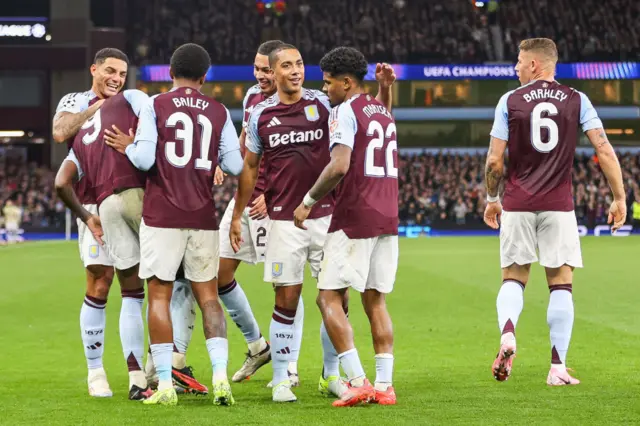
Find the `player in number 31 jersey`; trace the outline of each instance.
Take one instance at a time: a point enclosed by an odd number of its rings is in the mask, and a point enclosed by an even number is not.
[[[565,363],[573,326],[574,310],[572,296],[573,268],[582,266],[580,244],[571,188],[573,163],[579,126],[594,146],[601,167],[612,189],[614,200],[610,209],[609,221],[614,231],[625,223],[626,204],[621,171],[615,152],[608,142],[602,123],[588,98],[583,94],[554,80],[555,68],[558,57],[555,43],[549,39],[530,39],[522,41],[516,69],[522,87],[507,93],[501,99],[496,110],[486,168],[487,202],[484,221],[494,229],[500,228],[500,252],[503,284],[498,295],[497,307],[501,341],[499,353],[492,366],[494,377],[501,382],[509,377],[516,351],[515,328],[523,306],[523,291],[528,281],[530,264],[537,261],[545,267],[550,294],[547,318],[551,340],[551,366],[547,379],[549,385],[574,385],[580,382],[568,374]],[[504,153],[508,146],[509,162],[503,199],[504,213],[498,194],[504,168]]]
[[[320,291],[318,302],[326,329],[335,348],[351,386],[333,406],[349,406],[373,400],[379,404],[394,405],[397,399],[392,385],[393,354],[393,339],[391,319],[386,308],[385,295],[393,290],[398,260],[398,185],[396,127],[393,117],[383,105],[364,92],[362,82],[367,72],[367,62],[363,54],[353,48],[341,47],[330,51],[320,62],[325,84],[324,89],[334,107],[329,120],[331,160],[294,213],[295,225],[306,230],[304,223],[314,204],[335,188],[335,207],[324,248],[324,256],[318,283]],[[374,388],[367,379],[355,348],[352,334],[348,318],[341,308],[345,302],[349,287],[361,292],[363,303],[371,324],[374,343],[377,375]]]
[[[217,282],[219,255],[218,229],[212,192],[215,168],[218,163],[224,172],[237,176],[243,168],[238,137],[227,109],[221,104],[200,92],[210,65],[209,55],[200,45],[186,44],[177,49],[172,56],[170,70],[174,85],[171,91],[152,98],[141,114],[135,143],[125,148],[126,156],[140,169],[149,170],[143,208],[143,220],[140,230],[141,254],[140,277],[149,280],[149,323],[151,350],[159,381],[158,392],[144,402],[148,404],[176,405],[177,397],[171,379],[171,367],[173,340],[170,311],[171,287],[181,263],[202,312],[207,348],[212,362],[214,405],[230,405],[234,403],[227,377],[228,346],[224,313],[218,301]]]

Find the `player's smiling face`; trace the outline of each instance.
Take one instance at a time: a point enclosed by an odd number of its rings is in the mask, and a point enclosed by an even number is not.
[[[344,78],[337,78],[333,77],[330,73],[323,72],[323,78],[324,84],[322,89],[329,98],[331,106],[336,106],[344,102],[347,90],[345,87],[345,82]]]
[[[93,88],[96,92],[96,94],[103,98],[108,98],[118,94],[125,84],[128,67],[126,62],[115,58],[107,58],[102,64],[93,64],[91,67],[91,71],[93,78]]]
[[[300,52],[294,48],[280,51],[277,55],[277,62],[274,70],[276,83],[279,89],[286,93],[296,93],[300,91],[304,81],[304,64]]]
[[[274,74],[269,65],[269,60],[267,55],[257,54],[254,61],[254,75],[259,85],[262,92],[266,94],[272,94],[276,91],[275,78]]]

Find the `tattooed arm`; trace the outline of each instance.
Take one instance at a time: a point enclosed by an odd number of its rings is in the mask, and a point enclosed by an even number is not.
[[[487,191],[487,195],[490,197],[498,197],[499,188],[504,177],[504,156],[507,144],[507,141],[495,137],[491,137],[490,145],[487,157],[485,171],[485,183]]]
[[[599,161],[600,166],[611,188],[615,200],[625,200],[626,196],[624,189],[621,168],[616,154],[613,148],[609,142],[605,132],[603,128],[587,130],[586,135],[594,147]]]
[[[68,139],[74,137],[84,123],[91,117],[92,117],[105,100],[100,100],[82,112],[74,113],[63,111],[56,114],[53,120],[53,138],[58,143],[63,143]]]

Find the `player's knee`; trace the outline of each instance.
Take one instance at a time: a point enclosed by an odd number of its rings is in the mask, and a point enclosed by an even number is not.
[[[291,286],[284,286],[276,287],[276,298],[275,296],[276,305],[283,308],[296,310],[297,309],[300,298],[302,286],[300,285],[295,285]]]
[[[519,265],[514,263],[514,264],[502,269],[502,275],[503,281],[509,280],[513,280],[518,282],[525,286],[527,284],[530,272],[530,264],[524,265]]]
[[[92,265],[87,268],[87,295],[100,299],[106,300],[108,296],[110,287],[113,279],[113,274],[108,272],[110,268],[98,265]]]
[[[364,309],[368,316],[370,316],[377,310],[382,309],[386,309],[386,299],[385,294],[380,292],[376,290],[366,290],[361,297]]]
[[[220,259],[219,265],[218,278],[218,285],[219,289],[225,288],[234,283],[235,272],[237,265],[233,260],[229,259]]]
[[[565,264],[558,268],[545,268],[547,280],[549,287],[560,285],[572,284],[573,279],[573,267]]]
[[[138,264],[132,267],[125,270],[118,270],[117,273],[118,279],[120,286],[123,291],[132,290],[138,290],[144,287],[144,281],[138,277]]]

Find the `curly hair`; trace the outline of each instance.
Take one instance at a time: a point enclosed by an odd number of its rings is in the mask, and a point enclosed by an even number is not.
[[[170,61],[170,67],[175,78],[184,78],[189,80],[196,81],[206,75],[211,63],[209,54],[202,46],[192,43],[187,43],[177,48],[173,54]]]
[[[347,75],[354,77],[359,82],[363,81],[368,71],[368,64],[364,55],[357,49],[350,47],[337,47],[326,54],[320,61],[320,67],[322,71],[328,73],[333,77]]]

